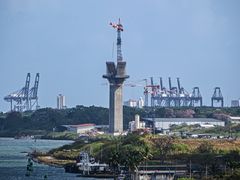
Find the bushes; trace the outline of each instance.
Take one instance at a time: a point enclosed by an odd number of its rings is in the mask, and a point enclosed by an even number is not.
[[[184,154],[189,153],[189,149],[188,145],[179,143],[175,143],[177,144],[173,144],[172,148],[173,152],[173,154]]]
[[[214,152],[213,145],[208,141],[204,141],[206,142],[202,142],[198,148],[196,149],[196,153],[213,153]]]

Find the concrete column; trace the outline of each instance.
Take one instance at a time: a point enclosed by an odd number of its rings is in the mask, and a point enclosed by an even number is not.
[[[123,130],[123,114],[122,97],[122,84],[120,85],[115,84],[111,84],[110,87],[110,93],[109,104],[110,102],[109,109],[109,131],[110,133],[114,133],[116,132],[121,133]]]

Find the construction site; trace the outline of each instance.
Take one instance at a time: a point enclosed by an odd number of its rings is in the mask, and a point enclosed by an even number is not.
[[[117,129],[122,132],[122,90],[123,86],[127,86],[134,87],[139,86],[143,87],[144,101],[142,98],[141,101],[140,108],[145,107],[200,107],[204,106],[203,104],[203,97],[200,91],[200,87],[194,87],[189,91],[180,83],[180,78],[176,78],[176,83],[177,84],[173,85],[171,77],[168,78],[168,87],[164,85],[162,76],[159,78],[157,83],[154,82],[154,78],[146,79],[141,80],[141,85],[134,83],[125,82],[125,80],[130,77],[126,73],[126,63],[123,59],[121,47],[122,43],[121,36],[121,32],[124,30],[119,18],[119,23],[109,23],[117,32],[117,62],[106,62],[106,66],[107,72],[102,77],[108,80],[110,92],[109,96],[110,106],[110,116],[112,127],[112,133]],[[35,79],[34,84],[32,88],[30,88],[30,73],[28,73],[26,79],[24,87],[4,97],[4,100],[10,103],[10,111],[26,111],[40,108],[39,107],[38,102],[38,93],[39,77],[39,73],[37,73]],[[215,87],[213,94],[211,97],[211,107],[224,107],[224,99],[220,87]],[[128,104],[136,104],[137,100],[133,103],[125,103]],[[114,119],[118,119],[115,123]]]
[[[10,111],[17,111],[21,112],[26,111],[37,109],[39,108],[38,101],[38,92],[39,80],[40,76],[39,73],[36,74],[34,84],[32,88],[30,88],[30,81],[31,77],[30,73],[27,73],[26,81],[25,82],[25,86],[21,88],[21,89],[9,94],[10,95],[5,96],[4,99],[5,101],[10,103]]]
[[[176,78],[176,82],[177,86],[172,86],[172,80],[169,76],[168,81],[168,87],[164,86],[162,77],[159,78],[159,84],[155,83],[153,76],[149,80],[145,79],[141,80],[146,84],[134,83],[127,82],[123,85],[131,87],[143,87],[144,103],[144,107],[200,107],[204,106],[203,101],[203,97],[200,91],[200,87],[193,87],[192,90],[188,91],[181,85],[180,78]],[[36,74],[34,84],[32,88],[30,88],[30,77],[31,79],[30,73],[28,73],[25,82],[25,86],[18,90],[4,97],[4,100],[10,104],[10,111],[20,111],[20,112],[24,111],[37,109],[39,108],[38,101],[39,97],[38,96],[39,73]],[[215,87],[211,99],[211,107],[224,107],[224,98],[221,91],[221,87]]]
[[[109,84],[109,132],[112,133],[121,133],[123,130],[123,96],[122,98],[123,85],[124,81],[129,77],[126,73],[126,63],[123,59],[121,47],[121,33],[123,30],[123,26],[120,21],[120,18],[118,22],[119,23],[110,23],[111,26],[116,30],[117,30],[117,62],[106,62],[106,73],[102,77],[108,80]]]

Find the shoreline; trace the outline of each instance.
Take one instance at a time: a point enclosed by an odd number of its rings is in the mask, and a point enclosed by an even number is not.
[[[76,161],[72,160],[56,159],[56,158],[50,155],[40,152],[32,151],[34,152],[29,153],[28,157],[29,156],[34,162],[41,164],[43,164],[56,167],[63,167],[67,164],[72,163],[76,163],[74,162]]]
[[[77,180],[76,174],[66,173],[64,167],[63,169],[61,164],[57,165],[56,163],[54,164],[49,163],[48,165],[43,162],[38,161],[37,158],[30,156],[32,151],[34,151],[34,149],[38,149],[38,151],[43,151],[64,145],[65,143],[64,141],[60,142],[43,141],[35,143],[31,140],[18,140],[10,138],[11,139],[1,139],[0,141],[1,155],[0,159],[1,163],[0,172],[0,179],[7,179],[5,180],[12,179],[38,179],[43,180],[45,175],[47,175],[47,179],[57,180],[62,179],[68,179]],[[28,162],[30,158],[32,163]],[[51,155],[50,153],[45,155]],[[30,176],[28,176],[29,172],[30,172]]]
[[[26,138],[24,137],[20,138],[16,138],[16,136],[0,136],[0,138],[11,139],[21,139],[19,140],[23,139],[36,140],[34,139],[39,140],[49,140],[64,141],[70,141],[75,142],[76,140],[75,139],[61,138],[43,138],[45,137],[37,138]]]
[[[34,154],[37,152],[33,152],[29,154],[29,157],[35,162],[41,164],[43,164],[56,167],[60,168],[64,168],[65,165],[71,163],[75,163],[75,161],[73,160],[67,160],[57,159],[50,155],[40,155]]]

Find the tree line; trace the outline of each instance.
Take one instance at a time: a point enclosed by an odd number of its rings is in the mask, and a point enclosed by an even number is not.
[[[85,107],[87,106],[78,105],[77,107],[71,108],[61,110],[49,108],[45,108],[34,111],[29,111],[21,113],[17,112],[1,113],[0,120],[0,136],[8,135],[13,136],[20,132],[23,132],[31,134],[38,133],[42,133],[52,131],[54,127],[61,125],[72,124],[93,123],[99,125],[107,125],[109,120],[108,119],[108,108],[93,106]],[[142,117],[153,117],[170,118],[175,117],[194,118],[201,117],[214,118],[222,120],[227,121],[229,115],[236,116],[240,116],[240,108],[225,108],[217,109],[219,108],[201,107],[191,108],[187,107],[179,108],[143,108],[145,109],[133,108],[124,106],[123,111],[123,121],[124,129],[128,129],[128,123],[134,119],[135,114],[138,114]]]

